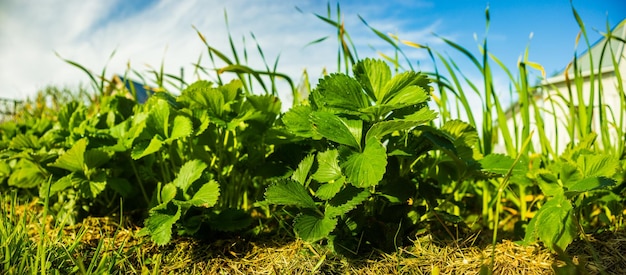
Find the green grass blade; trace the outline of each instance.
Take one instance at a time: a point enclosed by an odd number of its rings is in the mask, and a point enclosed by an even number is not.
[[[380,31],[369,25],[365,19],[359,15],[359,18],[366,27],[367,27],[373,32],[380,38],[385,41],[390,45],[392,46],[396,54],[399,53],[402,55],[409,67],[412,72],[414,69],[412,66],[412,64],[409,59],[399,46],[399,45],[397,41],[397,37],[395,40]],[[396,64],[399,64],[399,61],[397,57],[396,57],[392,60],[396,60],[392,63]]]
[[[476,57],[470,52],[466,49],[450,40],[447,39],[436,34],[433,34],[437,37],[441,39],[447,44],[465,55],[476,67],[477,68],[482,71],[482,67],[480,63]]]
[[[438,53],[436,53],[442,63],[448,72],[453,83],[455,88],[455,94],[457,95],[457,99],[460,101],[466,112],[469,122],[473,127],[477,127],[472,110],[467,97],[457,75],[453,69],[451,64],[452,60],[450,62]]]
[[[78,63],[61,57],[59,53],[55,52],[55,54],[65,62],[79,69],[85,73],[87,74],[90,79],[95,90],[99,91],[102,90],[99,83],[100,83],[96,78],[91,71],[86,68]]]

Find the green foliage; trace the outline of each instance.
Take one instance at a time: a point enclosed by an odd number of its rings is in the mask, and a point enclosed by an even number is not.
[[[315,215],[301,214],[295,218],[294,223],[294,230],[297,236],[302,239],[309,242],[314,242],[322,239],[327,237],[334,229],[337,223],[337,219],[324,216],[320,217]]]
[[[412,71],[391,76],[391,72],[385,61],[366,59],[354,65],[354,77],[342,74],[333,74],[321,79],[316,89],[311,92],[310,105],[297,105],[285,114],[282,121],[288,133],[296,137],[320,142],[313,162],[313,156],[305,157],[292,176],[292,180],[280,180],[266,189],[265,198],[268,203],[299,208],[301,212],[294,219],[294,232],[303,240],[313,242],[324,239],[332,240],[336,250],[346,246],[358,236],[362,236],[372,246],[387,250],[394,249],[398,243],[395,237],[381,238],[374,233],[385,228],[373,228],[372,224],[380,223],[387,227],[408,221],[407,225],[399,235],[402,239],[419,221],[408,218],[408,213],[416,210],[406,202],[412,199],[418,200],[417,182],[424,174],[419,168],[424,157],[440,143],[450,144],[449,153],[457,159],[454,142],[472,142],[472,131],[457,133],[458,139],[439,129],[425,125],[437,116],[425,103],[430,99],[428,81],[424,75]],[[386,212],[392,209],[402,209],[389,218]],[[418,144],[425,147],[415,150]],[[426,138],[426,133],[431,134],[431,138]]]
[[[387,164],[386,148],[374,137],[367,142],[363,152],[346,152],[346,150],[342,150],[342,156],[346,156],[344,161],[340,165],[345,173],[347,180],[357,187],[366,188],[372,186],[376,186],[383,178]]]
[[[307,192],[303,186],[297,182],[292,180],[285,180],[285,181],[276,183],[268,187],[266,193],[266,200],[270,203],[282,205],[292,205],[303,208],[310,208],[312,209],[316,207],[316,205],[312,198],[307,194]]]
[[[205,170],[207,165],[198,160],[193,160],[184,164],[181,168],[176,178],[171,182],[164,185],[160,191],[160,196],[157,197],[158,205],[152,208],[149,216],[145,222],[146,227],[142,230],[141,234],[149,234],[154,242],[160,245],[166,244],[170,241],[172,234],[172,226],[187,212],[193,207],[208,208],[214,206],[217,202],[219,195],[219,184],[213,180],[206,181],[201,179]],[[183,227],[183,230],[192,230],[188,233],[193,233],[194,228],[188,229]]]
[[[377,36],[392,45],[396,58],[380,53],[386,61],[371,59],[359,60],[340,17],[331,20],[330,7],[328,16],[315,16],[338,29],[338,72],[325,75],[314,90],[310,90],[307,72],[301,88],[296,88],[286,74],[276,72],[277,62],[260,70],[246,66],[248,53],[239,54],[231,38],[232,58],[208,45],[200,32],[214,68],[216,58],[227,64],[217,70],[216,83],[201,80],[189,85],[180,78],[153,70],[157,87],[146,103],[135,102],[134,90],[119,89],[75,62],[65,60],[88,74],[97,92],[94,96],[81,89],[78,94],[52,89],[43,90],[34,101],[28,101],[13,120],[0,123],[0,190],[17,189],[28,194],[39,194],[58,221],[73,223],[85,215],[106,215],[114,212],[122,200],[124,209],[147,217],[141,232],[160,245],[166,244],[176,235],[206,235],[208,231],[241,231],[255,224],[250,212],[260,213],[272,220],[292,219],[295,235],[308,242],[328,242],[336,251],[358,253],[363,247],[393,251],[407,239],[428,228],[433,233],[461,231],[465,228],[494,230],[494,241],[500,228],[512,229],[528,244],[540,241],[555,251],[564,251],[573,240],[585,233],[619,227],[624,214],[624,140],[612,145],[606,134],[602,135],[602,146],[596,145],[592,125],[597,117],[602,133],[623,133],[623,117],[603,108],[596,114],[594,103],[574,109],[571,95],[602,105],[602,86],[591,72],[591,92],[584,94],[582,74],[574,61],[574,87],[555,95],[565,101],[563,106],[548,100],[541,108],[532,100],[536,88],[529,84],[528,67],[542,71],[540,64],[528,61],[528,49],[520,59],[517,77],[487,50],[487,38],[479,46],[481,57],[445,38],[444,42],[470,60],[483,77],[481,83],[472,83],[467,72],[461,72],[454,61],[424,46],[387,35],[366,24]],[[546,138],[544,109],[568,108],[572,116],[563,118],[569,138],[581,142],[569,145],[563,154]],[[511,97],[518,97],[520,104],[505,112],[493,85],[491,61],[495,61],[511,79]],[[434,73],[415,72],[399,44],[427,50],[436,68]],[[275,81],[280,78],[288,80],[295,104],[283,115]],[[477,125],[465,86],[478,95],[481,102],[480,111],[485,114],[482,125]],[[531,144],[531,115],[535,117],[541,152]],[[179,97],[165,89],[168,77],[181,83]],[[253,80],[261,86],[265,94],[252,94]],[[238,80],[223,82],[222,73],[236,74]],[[496,144],[503,143],[506,154],[494,154]],[[403,69],[399,55],[405,58],[411,70]],[[469,123],[454,118],[464,111]],[[198,62],[195,73],[209,71]],[[588,45],[582,21],[575,15]],[[288,217],[273,215],[283,208]],[[438,71],[437,65],[444,65],[447,74]],[[507,214],[506,225],[497,221]],[[502,211],[504,206],[511,210],[512,215]],[[260,45],[256,46],[265,63]]]
[[[114,90],[101,94],[96,104],[89,105],[79,101],[55,102],[58,109],[55,115],[26,118],[2,125],[2,164],[0,168],[0,179],[11,188],[38,189],[40,197],[50,197],[51,210],[59,219],[72,223],[89,214],[104,215],[113,211],[121,198],[125,198],[126,210],[150,209],[144,233],[149,234],[156,243],[166,244],[174,232],[180,234],[195,234],[203,223],[216,230],[239,230],[251,225],[250,218],[241,218],[241,212],[246,214],[261,189],[257,185],[263,182],[260,174],[271,175],[276,172],[261,169],[274,148],[265,138],[280,112],[280,101],[272,95],[244,95],[239,80],[215,88],[211,82],[200,81],[188,87],[177,97],[165,92],[156,92],[142,105],[121,95],[126,91]],[[229,222],[229,226],[221,226],[210,218]],[[243,209],[239,212],[230,212],[231,208]],[[239,213],[231,219],[227,213]],[[52,185],[45,184],[49,179]]]
[[[159,245],[167,244],[170,240],[172,235],[172,226],[181,218],[181,207],[173,204],[164,204],[158,207],[151,209],[149,218],[145,220],[144,228],[140,231],[140,235],[146,234],[150,234],[152,240]]]
[[[610,188],[617,184],[614,178],[619,169],[619,162],[614,156],[597,151],[590,150],[594,136],[575,147],[564,152],[558,160],[546,168],[542,168],[532,171],[532,177],[538,184],[544,194],[549,197],[547,201],[537,212],[527,227],[524,242],[531,243],[538,239],[551,249],[564,251],[569,244],[579,235],[586,233],[578,231],[585,226],[585,221],[590,221],[593,217],[589,216],[590,205],[597,205],[604,206],[620,202],[617,196],[606,196],[611,193]]]
[[[548,247],[553,250],[559,249],[562,251],[578,236],[578,229],[575,220],[573,205],[567,200],[563,194],[558,194],[546,202],[529,223],[524,241],[527,243],[531,243],[538,239],[542,241]]]

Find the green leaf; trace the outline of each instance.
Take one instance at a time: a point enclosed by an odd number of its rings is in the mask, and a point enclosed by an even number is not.
[[[85,163],[84,155],[86,150],[87,143],[87,139],[83,138],[76,142],[71,149],[67,151],[63,154],[52,164],[50,166],[61,168],[73,172],[83,172],[84,167]]]
[[[127,179],[121,178],[109,178],[107,181],[107,186],[108,186],[119,194],[123,197],[125,198],[129,198],[133,195],[134,191],[135,190],[133,186]]]
[[[205,92],[204,95],[208,105],[209,110],[216,116],[221,118],[222,117],[225,110],[226,106],[223,93],[222,93],[217,89],[210,89]]]
[[[422,124],[422,122],[411,121],[403,120],[393,120],[389,121],[384,121],[376,123],[369,129],[366,135],[366,140],[373,138],[380,140],[385,136],[392,133],[396,131],[401,131],[408,130],[418,125]]]
[[[236,100],[241,95],[242,91],[243,84],[241,80],[237,79],[233,79],[228,83],[217,87],[216,89],[217,89],[222,93],[224,100],[227,104]]]
[[[607,154],[602,154],[599,153],[591,155],[583,155],[577,159],[577,165],[581,170],[584,177],[605,177],[609,178],[615,175],[619,167],[619,161],[611,155]]]
[[[326,206],[325,211],[325,215],[329,217],[336,217],[347,213],[361,204],[369,198],[370,194],[369,190],[365,189],[360,189],[352,187],[353,188],[347,188],[338,193]]]
[[[340,177],[339,179],[335,180],[328,181],[327,183],[320,184],[320,185],[316,191],[315,196],[323,200],[328,200],[334,197],[341,189],[344,185],[345,181],[345,177]]]
[[[361,143],[363,132],[363,121],[361,120],[352,120],[348,119],[340,118],[342,121],[347,127],[354,139],[357,143],[360,146],[357,148],[361,148]]]
[[[397,92],[394,96],[390,98],[383,103],[384,105],[401,106],[409,106],[427,102],[430,98],[430,96],[422,87],[416,86],[409,86],[403,88]]]
[[[180,102],[188,102],[191,108],[204,107],[208,107],[208,101],[206,98],[205,94],[209,90],[213,88],[213,84],[209,81],[203,80],[198,80],[190,85],[182,91],[180,95],[176,100]]]
[[[230,103],[235,100],[240,91],[242,85],[239,80],[234,80],[229,83],[218,87],[213,87],[212,83],[207,81],[197,81],[181,92],[181,96],[179,97],[179,101],[187,102],[190,104],[190,108],[200,108],[208,110],[213,117],[222,118],[225,112],[230,111]]]
[[[417,189],[416,184],[408,180],[403,180],[399,179],[390,181],[383,185],[377,190],[377,194],[386,198],[390,203],[397,204],[405,204],[415,194]]]
[[[104,171],[100,171],[94,175],[89,179],[82,180],[79,186],[80,190],[86,198],[95,198],[106,188],[107,182],[107,176]],[[84,179],[82,175],[75,175],[76,178]]]
[[[426,75],[412,71],[408,71],[396,75],[386,84],[384,89],[386,90],[385,96],[380,103],[387,104],[396,104],[413,105],[426,102],[429,98],[429,94],[428,93],[430,89],[428,85],[429,81]]]
[[[457,215],[449,213],[449,212],[438,210],[433,211],[435,212],[431,212],[433,216],[434,215],[436,214],[442,221],[454,224],[459,224],[463,222],[463,218]]]
[[[371,59],[367,58],[357,63],[353,68],[355,77],[357,78],[363,88],[370,97],[380,104],[388,90],[383,88],[391,78],[391,71],[388,65],[384,61],[377,59]]]
[[[198,159],[194,159],[186,162],[180,169],[178,174],[176,178],[175,178],[173,182],[174,186],[179,187],[185,194],[190,185],[201,177],[204,171],[208,166],[207,164],[202,161]]]
[[[312,215],[304,214],[300,214],[295,218],[294,223],[294,230],[297,236],[301,239],[307,242],[315,242],[327,237],[336,227],[337,221],[335,218],[325,217],[320,217]]]
[[[14,149],[22,150],[29,149],[37,149],[41,147],[41,145],[37,136],[30,134],[25,135],[23,134],[17,134],[16,136],[12,138],[10,143],[9,144],[9,148]]]
[[[87,169],[91,169],[99,167],[105,164],[111,160],[112,154],[108,152],[98,149],[90,149],[92,150],[87,150],[84,154],[84,159],[85,165]]]
[[[122,144],[127,148],[131,148],[136,140],[145,132],[150,132],[146,130],[149,113],[144,112],[140,112],[133,115],[130,127],[124,134]]]
[[[161,190],[161,203],[167,203],[171,201],[176,197],[177,191],[178,190],[176,186],[172,184],[165,184]]]
[[[244,104],[242,108],[237,116],[231,120],[227,122],[227,129],[231,131],[235,131],[240,128],[245,128],[250,123],[247,121],[263,121],[263,114],[259,111],[252,109],[249,104]]]
[[[560,159],[568,161],[575,161],[580,154],[586,154],[590,153],[590,148],[594,148],[596,139],[597,139],[597,135],[594,131],[585,136],[582,140],[578,140],[573,148],[569,144],[564,151],[560,156]]]
[[[450,120],[445,123],[440,129],[454,138],[454,144],[457,146],[463,146],[472,147],[477,144],[479,140],[478,133],[474,127],[467,123],[463,121],[459,120]]]
[[[386,170],[387,160],[386,149],[378,140],[370,139],[366,143],[365,148],[363,152],[354,152],[348,156],[341,166],[351,184],[357,187],[368,187],[377,185],[382,179]]]
[[[40,196],[44,197],[48,196],[52,196],[59,192],[63,191],[73,186],[73,173],[68,175],[61,178],[55,182],[50,186],[49,194],[45,193],[49,190],[41,190],[44,192],[41,192]]]
[[[58,114],[57,118],[61,126],[66,129],[70,129],[72,125],[70,125],[70,120],[72,116],[79,106],[79,103],[76,101],[71,101],[61,107],[58,113]]]
[[[325,112],[312,112],[310,119],[316,132],[329,140],[345,145],[351,146],[360,150],[361,146],[360,143],[363,124],[361,120],[350,120],[341,118],[331,113]]]
[[[440,130],[431,126],[423,125],[418,127],[417,131],[413,131],[414,135],[420,138],[424,138],[426,140],[436,148],[443,151],[447,153],[456,155],[457,148],[454,143],[454,138],[447,133]]]
[[[563,185],[567,186],[568,185],[574,184],[579,181],[583,179],[583,175],[579,168],[574,164],[569,162],[561,161],[551,166],[551,171],[558,171],[558,176]]]
[[[214,206],[216,204],[220,194],[219,183],[214,180],[212,180],[203,185],[193,196],[189,201],[193,206],[206,208]]]
[[[312,176],[312,178],[319,182],[329,182],[337,179],[342,176],[342,172],[338,162],[339,152],[334,149],[332,150],[328,150],[317,155],[318,168]]]
[[[193,132],[193,125],[190,119],[187,117],[179,115],[175,117],[170,134],[168,140],[174,140],[190,136]]]
[[[146,121],[146,128],[149,132],[149,134],[156,135],[163,137],[168,137],[169,125],[170,105],[166,100],[160,99],[154,101],[154,104],[152,104],[148,117]]]
[[[475,159],[479,159],[483,156],[476,148],[478,144],[478,135],[475,129],[470,125],[464,122],[457,120],[447,121],[440,129],[433,128],[428,134],[440,135],[448,139],[452,142],[452,146],[441,148],[446,154],[457,160],[468,164],[475,163]]]
[[[563,252],[578,234],[573,213],[573,208],[570,202],[562,194],[554,197],[541,207],[530,221],[526,230],[526,234],[524,240],[528,245],[538,239],[542,241],[547,247],[554,251],[557,247]]]
[[[159,245],[165,245],[171,240],[172,234],[172,227],[179,219],[181,215],[181,207],[169,203],[160,205],[150,210],[150,216],[144,221],[145,227],[142,233],[149,233],[152,240]]]
[[[12,172],[9,177],[8,181],[8,185],[21,188],[31,188],[39,186],[46,181],[47,176],[43,173],[41,168],[36,164],[32,162],[25,159],[20,159],[16,164]]]
[[[615,180],[610,178],[604,177],[591,177],[579,181],[575,183],[571,184],[566,184],[565,186],[568,192],[573,192],[580,193],[595,190],[601,189],[605,189],[608,187],[613,186],[616,182]]]
[[[198,214],[194,215],[186,215],[178,224],[177,222],[176,231],[179,236],[189,235],[192,236],[198,232],[205,223],[206,216],[202,214]],[[183,209],[182,212],[186,212]]]
[[[208,114],[207,110],[203,109],[194,109],[192,110],[194,121],[195,121],[199,122],[197,126],[196,127],[195,136],[199,136],[206,131],[209,126],[211,122],[211,118]]]
[[[314,155],[309,154],[311,155],[308,155],[299,163],[297,168],[294,172],[291,177],[292,180],[296,181],[302,185],[306,185],[308,175],[313,164],[314,160]]]
[[[283,179],[268,187],[265,193],[265,197],[268,203],[280,205],[290,205],[305,208],[317,208],[315,203],[303,185],[293,180],[287,179]]]
[[[282,120],[288,130],[292,133],[298,136],[305,137],[310,137],[319,136],[314,130],[310,120],[310,115],[312,111],[311,107],[307,105],[300,105],[291,108],[288,112],[286,112],[282,118]]]
[[[437,118],[437,114],[435,111],[428,108],[422,108],[415,112],[414,112],[410,114],[404,115],[403,120],[416,122],[417,123],[422,124],[427,123]]]
[[[0,183],[2,182],[10,176],[12,172],[11,166],[7,163],[8,162],[3,161],[1,162],[0,163]]]
[[[343,74],[332,74],[320,80],[316,89],[311,94],[311,100],[313,105],[319,108],[327,107],[340,112],[355,112],[360,109],[371,105],[366,95],[363,91],[358,81],[351,77]]]
[[[163,142],[159,136],[154,136],[149,142],[145,141],[141,141],[136,144],[133,148],[131,154],[132,158],[135,160],[142,158],[153,153],[158,152],[161,148],[163,144]]]
[[[260,111],[263,115],[263,119],[267,121],[273,121],[281,112],[281,102],[279,98],[272,95],[269,94],[265,95],[246,95],[246,102],[253,106],[254,109]]]
[[[514,166],[515,160],[510,157],[506,155],[500,154],[489,154],[479,161],[481,165],[481,170],[488,173],[500,175],[506,175],[511,169],[513,174],[524,174],[526,171],[519,163]]]
[[[543,194],[549,197],[555,196],[564,192],[563,188],[560,184],[558,179],[551,170],[541,169],[536,174],[538,180],[537,182]]]

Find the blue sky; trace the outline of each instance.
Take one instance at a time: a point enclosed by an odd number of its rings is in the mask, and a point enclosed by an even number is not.
[[[312,13],[326,14],[326,1],[219,0],[103,1],[65,0],[34,1],[2,0],[0,4],[0,97],[19,99],[34,95],[37,90],[49,85],[69,87],[88,83],[87,75],[65,63],[54,54],[75,61],[96,72],[107,66],[107,78],[124,72],[128,65],[141,72],[158,67],[164,62],[166,72],[177,74],[182,66],[188,72],[192,71],[191,65],[201,54],[207,67],[206,50],[192,27],[193,25],[206,36],[210,45],[229,53],[228,34],[224,21],[224,10],[228,13],[230,32],[236,43],[242,47],[241,40],[245,37],[250,57],[250,66],[263,68],[250,33],[254,33],[270,63],[280,54],[279,70],[289,74],[297,82],[305,68],[314,80],[320,75],[323,69],[335,70],[337,43],[333,38],[334,30],[316,18]],[[432,33],[447,38],[478,54],[476,36],[479,43],[485,36],[485,8],[489,5],[491,21],[488,37],[490,50],[508,66],[513,67],[525,48],[530,45],[529,59],[543,65],[549,75],[564,68],[575,53],[574,42],[579,29],[572,13],[570,1],[438,1],[430,0],[404,1],[398,0],[368,1],[339,1],[345,24],[359,52],[359,57],[376,57],[372,48],[391,54],[391,49],[358,19],[359,14],[373,27],[385,33],[394,33],[403,39],[431,46],[434,50],[453,57],[470,78],[479,78],[478,71]],[[596,30],[605,31],[607,22],[611,27],[626,18],[626,1],[595,0],[589,1],[574,0],[573,4],[587,27],[592,42],[601,37]],[[433,68],[425,51],[404,48],[412,63],[425,71]],[[502,72],[496,72],[496,83],[503,91],[507,86],[506,78]],[[325,36],[331,36],[325,42],[306,47],[309,42]],[[186,73],[187,81],[193,81],[192,73]],[[336,2],[331,0],[331,7],[335,13]],[[582,44],[577,51],[585,50]],[[116,54],[108,60],[113,50]]]

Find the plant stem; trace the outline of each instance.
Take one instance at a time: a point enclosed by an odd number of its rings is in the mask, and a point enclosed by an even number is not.
[[[526,221],[526,214],[527,210],[526,199],[526,187],[522,185],[519,185],[520,203],[520,209],[521,221]]]
[[[494,219],[493,228],[492,250],[491,261],[490,266],[492,271],[495,261],[495,251],[497,239],[499,216],[502,209],[501,200],[504,191],[508,185],[513,172],[514,167],[520,160],[522,154],[518,154],[498,188],[495,202],[496,206],[496,211]],[[533,133],[532,130],[524,142],[520,152],[524,152],[528,145],[530,144]]]
[[[491,216],[491,208],[489,207],[490,197],[491,197],[490,193],[490,186],[489,182],[485,180],[485,181],[482,182],[483,187],[482,190],[482,212],[483,226],[488,227],[490,223],[489,223]]]
[[[137,169],[133,159],[129,157],[130,163],[133,171],[138,183],[143,196],[146,203],[148,205],[150,204],[150,200],[146,192],[143,182],[140,177]]]
[[[46,195],[44,199],[44,204],[42,216],[42,222],[40,232],[40,237],[39,242],[37,246],[37,252],[38,260],[34,270],[40,269],[41,274],[47,274],[46,269],[46,265],[47,261],[46,259],[44,243],[46,227],[46,218],[47,218],[50,193],[52,182],[52,176],[50,176],[47,183],[47,190]]]

